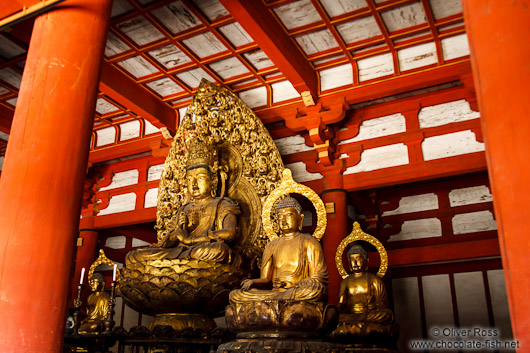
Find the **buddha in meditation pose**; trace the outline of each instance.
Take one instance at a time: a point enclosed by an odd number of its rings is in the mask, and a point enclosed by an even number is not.
[[[276,216],[282,235],[268,243],[264,250],[261,267],[261,277],[257,279],[247,279],[242,282],[241,289],[235,290],[230,293],[230,300],[231,304],[268,300],[324,301],[327,295],[326,286],[328,279],[328,274],[321,245],[315,238],[308,234],[300,233],[303,219],[301,206],[294,198],[288,197],[280,201],[275,207]]]
[[[110,295],[104,291],[105,285],[105,280],[102,274],[96,272],[89,280],[89,285],[93,293],[88,297],[87,304],[87,315],[85,319],[81,321],[78,331],[79,334],[96,333],[100,333],[103,327],[103,323],[110,309],[109,303]]]
[[[392,311],[388,309],[387,297],[387,293],[382,279],[376,275],[370,273],[366,271],[368,263],[368,255],[365,249],[359,245],[354,245],[348,250],[347,257],[351,265],[352,273],[340,283],[339,299],[340,325],[334,332],[336,336],[365,335],[372,333],[377,333],[390,334],[393,320],[393,315]]]
[[[187,156],[186,171],[186,185],[192,201],[179,208],[176,214],[171,221],[173,228],[158,239],[158,243],[149,248],[141,249],[127,253],[126,263],[129,264],[144,260],[175,259],[193,259],[226,263],[237,264],[240,260],[240,256],[233,252],[226,243],[234,240],[237,234],[237,215],[241,213],[238,204],[228,198],[215,196],[212,180],[216,172],[213,161],[214,153],[212,147],[194,138],[190,144]]]

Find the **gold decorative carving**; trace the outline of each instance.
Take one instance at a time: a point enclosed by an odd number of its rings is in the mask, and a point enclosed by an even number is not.
[[[385,275],[388,268],[388,255],[385,248],[379,240],[373,236],[364,232],[361,228],[358,222],[354,222],[352,232],[345,238],[341,242],[338,247],[336,252],[335,259],[336,265],[340,275],[344,278],[348,277],[348,273],[344,267],[343,260],[343,255],[344,251],[349,244],[355,241],[364,241],[369,243],[373,245],[377,250],[380,256],[380,266],[376,275],[382,278]]]
[[[127,254],[121,287],[122,296],[129,306],[145,314],[158,315],[176,328],[192,323],[195,328],[208,328],[203,319],[195,320],[195,315],[216,315],[222,312],[226,306],[230,290],[237,287],[246,274],[258,261],[268,241],[261,222],[262,205],[266,198],[280,184],[280,176],[284,168],[282,160],[273,140],[257,116],[232,91],[203,80],[191,102],[176,133],[166,159],[160,181],[158,194],[156,231],[158,242],[150,247],[132,251]]]
[[[88,275],[88,279],[90,279],[94,273],[97,267],[104,264],[109,266],[113,268],[115,264],[115,262],[107,258],[105,254],[103,249],[100,249],[98,258],[93,262],[89,270]],[[116,270],[116,280],[118,286],[121,276],[120,271],[117,267]]]
[[[263,206],[262,221],[265,232],[270,240],[272,240],[278,236],[277,232],[274,230],[272,218],[271,218],[274,205],[282,198],[292,193],[300,194],[309,199],[314,206],[317,214],[317,225],[313,237],[320,241],[326,229],[327,223],[326,209],[324,204],[320,197],[310,188],[302,184],[298,184],[293,180],[291,171],[288,168],[284,169],[280,185],[272,191]]]
[[[240,235],[234,246],[244,258],[259,257],[268,240],[263,230],[260,217],[263,203],[271,191],[276,188],[284,168],[282,160],[273,140],[257,116],[232,91],[203,80],[186,113],[176,134],[164,165],[159,186],[156,231],[159,240],[172,230],[171,220],[179,208],[190,200],[186,186],[186,153],[190,147],[189,143],[194,136],[216,147],[219,151],[217,168],[220,172],[220,179],[226,178],[226,183],[216,183],[213,179],[211,183],[217,187],[216,194],[221,195],[224,190],[225,195],[239,204],[242,212],[239,225]]]

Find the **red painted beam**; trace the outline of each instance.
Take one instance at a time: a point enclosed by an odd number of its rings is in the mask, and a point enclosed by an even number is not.
[[[155,136],[150,138],[146,138],[129,143],[119,144],[96,150],[91,151],[89,157],[89,162],[92,164],[137,154],[150,151],[157,157],[165,157],[159,155],[160,148],[156,148],[157,144],[159,146],[165,141],[159,136]],[[161,149],[165,151],[169,149]]]
[[[118,227],[157,221],[156,220],[157,207],[150,207],[152,208],[134,210],[130,211],[107,215],[99,216],[95,217],[94,224],[94,229],[102,229],[112,227]]]
[[[293,42],[291,38],[284,32],[275,17],[271,15],[270,10],[259,1],[235,0],[220,0],[223,5],[240,24],[259,46],[276,65],[278,68],[293,85],[300,94],[305,91],[309,91],[315,100],[318,96],[318,83],[316,73],[307,60],[305,56]]]
[[[145,119],[158,128],[167,127],[172,134],[176,131],[177,118],[176,111],[171,108],[146,90],[137,84],[109,63],[104,61],[102,64],[101,75],[101,81],[99,87],[100,91],[139,116]]]
[[[382,81],[367,84],[352,88],[346,91],[327,94],[319,98],[319,102],[325,108],[335,104],[340,100],[345,100],[350,105],[403,93],[434,86],[455,81],[462,81],[466,79],[467,75],[471,73],[471,65],[469,59],[461,62],[433,68],[387,79]],[[305,114],[307,109],[303,103],[298,103],[279,108],[260,110],[255,111],[264,124],[269,124],[283,120],[299,114]]]
[[[11,126],[14,114],[14,111],[1,105],[0,106],[0,131],[9,134],[11,129]]]
[[[351,191],[367,189],[412,182],[444,177],[486,170],[486,160],[484,152],[477,152],[470,154],[439,159],[377,170],[373,171],[344,175],[344,189]],[[309,170],[314,172],[316,170]]]
[[[500,252],[498,239],[487,239],[483,240],[464,242],[460,242],[449,244],[432,246],[420,247],[392,250],[388,251],[389,263],[390,266],[406,265],[445,261],[451,261],[496,256],[500,256]],[[378,260],[374,259],[375,264]]]

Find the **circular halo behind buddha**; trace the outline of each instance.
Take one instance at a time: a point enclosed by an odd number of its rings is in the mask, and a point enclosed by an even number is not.
[[[268,239],[264,233],[260,218],[262,203],[279,182],[284,165],[272,139],[261,122],[243,102],[230,91],[203,80],[187,111],[174,139],[166,160],[159,187],[156,231],[158,243],[128,253],[121,283],[121,294],[128,305],[140,312],[153,315],[184,313],[212,315],[222,312],[227,303],[230,290],[238,287],[241,280],[257,262]],[[197,324],[203,328],[209,325]]]

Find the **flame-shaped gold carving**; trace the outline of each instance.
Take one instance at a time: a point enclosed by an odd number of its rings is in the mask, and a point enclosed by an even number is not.
[[[371,235],[364,232],[360,226],[358,222],[354,222],[352,232],[345,238],[341,242],[338,247],[336,252],[335,259],[336,265],[339,272],[343,279],[347,277],[348,275],[343,263],[343,255],[344,251],[351,242],[358,241],[363,241],[367,242],[371,244],[375,247],[379,254],[380,258],[380,266],[376,275],[382,278],[385,275],[388,268],[388,255],[382,243],[378,239]]]

